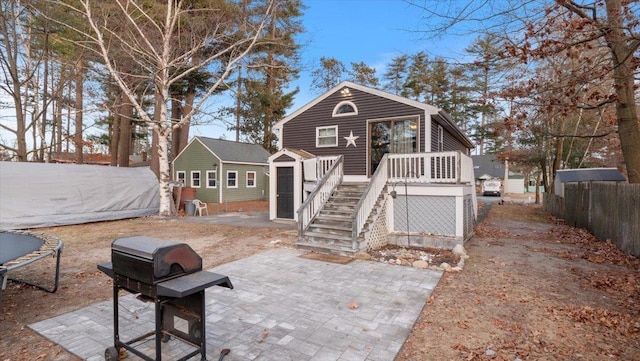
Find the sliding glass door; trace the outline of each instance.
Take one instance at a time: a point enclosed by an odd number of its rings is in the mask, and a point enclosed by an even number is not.
[[[387,153],[414,153],[418,151],[418,121],[416,117],[412,119],[400,119],[373,121],[369,122],[369,134],[370,138],[369,145],[369,177],[374,173],[383,157]]]

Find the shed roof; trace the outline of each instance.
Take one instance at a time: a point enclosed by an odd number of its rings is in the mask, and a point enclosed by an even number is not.
[[[213,153],[223,162],[247,163],[268,164],[268,159],[271,154],[258,144],[243,143],[232,141],[196,136],[194,139],[199,141]]]
[[[560,183],[589,181],[626,181],[626,179],[622,173],[616,168],[582,168],[580,169],[576,169],[558,170],[556,174],[556,178]]]

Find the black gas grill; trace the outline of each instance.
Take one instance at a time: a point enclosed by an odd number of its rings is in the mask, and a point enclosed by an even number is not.
[[[114,321],[114,347],[108,347],[104,354],[107,361],[117,361],[120,349],[127,350],[148,361],[161,361],[161,343],[173,336],[193,346],[197,349],[179,360],[186,360],[199,354],[202,360],[206,360],[205,323],[205,289],[215,285],[229,288],[233,287],[228,277],[210,272],[202,271],[202,258],[186,244],[137,236],[117,239],[112,243],[111,262],[97,265],[99,269],[113,279]],[[122,289],[138,295],[138,299],[155,302],[155,330],[125,342],[120,341],[118,321],[118,293]],[[155,335],[155,360],[135,348],[134,344]]]

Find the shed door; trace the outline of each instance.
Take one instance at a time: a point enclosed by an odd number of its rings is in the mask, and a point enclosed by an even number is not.
[[[293,167],[277,167],[277,190],[276,194],[277,202],[277,218],[294,219],[294,207],[293,200],[294,190]]]

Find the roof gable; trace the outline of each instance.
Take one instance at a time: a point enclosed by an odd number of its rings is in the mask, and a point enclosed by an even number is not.
[[[370,88],[348,81],[344,81],[334,87],[279,121],[274,125],[274,129],[277,129],[282,137],[282,129],[285,124],[329,97],[338,92],[342,92],[352,89],[413,107],[420,110],[440,124],[444,127],[470,149],[474,146],[473,142],[456,126],[450,115],[434,106],[386,92],[376,89]]]
[[[339,84],[300,108],[276,123],[275,128],[281,129],[283,125],[300,114],[317,104],[328,97],[346,87],[356,89],[360,91],[409,105],[426,111],[430,114],[438,114],[439,109],[430,105],[402,97],[389,93],[375,89],[370,88],[347,81],[344,81]]]

